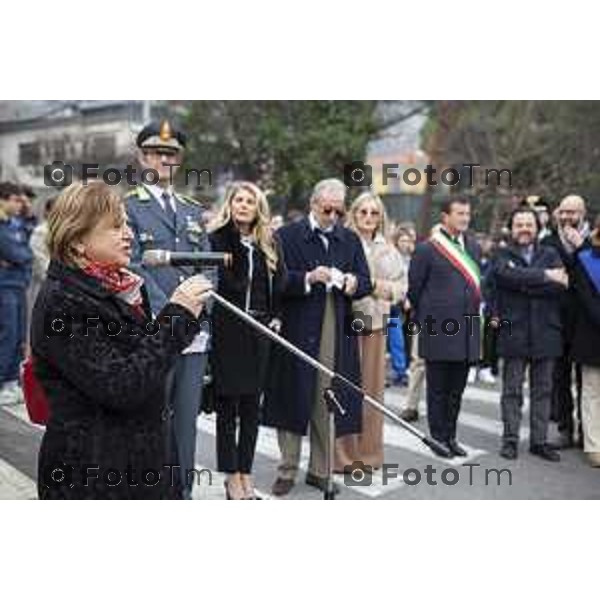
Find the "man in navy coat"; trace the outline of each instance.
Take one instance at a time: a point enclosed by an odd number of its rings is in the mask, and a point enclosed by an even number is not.
[[[183,281],[194,274],[193,267],[148,267],[141,263],[143,251],[153,249],[194,252],[210,250],[208,238],[202,222],[202,209],[194,200],[175,192],[172,179],[177,170],[176,165],[181,164],[186,140],[182,132],[171,127],[168,121],[146,125],[138,135],[137,144],[140,150],[139,161],[145,169],[153,169],[160,178],[154,185],[140,184],[127,194],[126,199],[129,224],[134,234],[132,268],[144,277],[153,314],[158,314],[176,287]],[[196,429],[196,419],[201,399],[203,378],[207,361],[208,330],[203,330],[179,358],[173,374],[170,393],[174,432],[179,470],[173,468],[173,473],[179,472],[183,489],[183,498],[190,499],[193,484],[192,475],[186,473],[195,467]]]
[[[287,270],[287,281],[284,293],[282,335],[302,350],[354,382],[360,385],[360,369],[357,340],[350,326],[352,318],[352,300],[363,297],[371,292],[370,274],[362,245],[358,236],[338,223],[344,212],[345,186],[338,179],[323,180],[315,186],[311,199],[309,216],[279,229],[278,234]],[[324,389],[331,385],[346,412],[345,416],[336,415],[336,434],[341,435],[361,432],[362,397],[339,382],[333,381],[285,350],[275,346],[272,362],[272,379],[265,395],[264,424],[278,428],[278,439],[282,458],[272,492],[279,496],[287,494],[294,486],[299,464],[302,437],[310,428],[310,457],[306,483],[320,489],[325,487],[327,435],[327,412],[322,396]]]
[[[504,358],[501,405],[504,428],[501,456],[508,459],[517,459],[525,373],[529,367],[530,385],[530,452],[550,461],[560,461],[560,454],[546,442],[552,395],[552,375],[555,362],[562,354],[563,345],[560,303],[570,282],[557,250],[551,246],[538,244],[539,220],[534,208],[523,206],[514,210],[509,221],[511,239],[505,248],[500,249],[495,257],[492,274],[496,291],[492,311],[498,318],[510,320],[510,327],[500,326],[498,342],[498,355]]]
[[[441,223],[435,227],[430,239],[418,246],[410,264],[408,298],[419,326],[419,355],[425,360],[426,368],[427,403],[430,434],[442,445],[436,452],[445,457],[466,456],[466,451],[456,442],[456,427],[463,393],[466,385],[469,367],[480,359],[481,339],[481,322],[480,315],[481,299],[479,265],[480,250],[476,241],[466,233],[470,222],[470,207],[467,199],[452,197],[443,204],[441,215]]]

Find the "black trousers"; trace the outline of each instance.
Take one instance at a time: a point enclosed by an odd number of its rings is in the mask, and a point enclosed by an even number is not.
[[[563,434],[572,437],[574,433],[574,409],[577,408],[578,420],[581,425],[581,404],[582,386],[581,365],[574,363],[570,355],[571,348],[565,345],[562,356],[558,358],[555,364],[553,375],[553,384],[552,411],[557,422],[559,431]],[[576,398],[573,397],[572,388],[572,382],[573,366],[575,366],[575,378]],[[581,438],[581,430],[579,434]]]
[[[216,433],[217,459],[218,470],[227,473],[234,473],[251,474],[259,426],[259,405],[260,395],[255,395],[227,396],[218,396],[217,401],[217,429]]]
[[[463,393],[466,386],[469,368],[469,364],[465,362],[435,361],[426,361],[426,379],[428,419],[429,428],[431,436],[437,440],[447,442],[456,438],[456,427]]]
[[[490,326],[490,317],[486,315],[484,322],[483,351],[483,356],[479,366],[482,368],[490,368],[493,375],[498,375],[498,366],[497,343],[499,330]]]

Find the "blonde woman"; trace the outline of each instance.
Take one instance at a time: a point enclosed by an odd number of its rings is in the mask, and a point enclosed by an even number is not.
[[[372,294],[353,303],[355,313],[360,312],[370,318],[370,335],[359,337],[362,381],[364,390],[382,403],[385,381],[386,316],[390,314],[391,305],[403,300],[406,290],[406,280],[403,276],[402,260],[396,248],[386,240],[386,216],[383,204],[378,196],[366,192],[357,197],[351,206],[348,217],[348,226],[359,235],[368,261],[373,288]],[[373,468],[380,468],[383,462],[383,415],[365,403],[363,407],[363,420],[362,433],[341,438],[337,443],[336,470],[340,470],[358,459]]]
[[[251,475],[259,424],[259,401],[263,388],[269,348],[268,340],[219,304],[215,304],[213,311],[213,366],[217,413],[217,458],[219,470],[227,474],[226,491],[227,499],[256,499]],[[280,297],[284,276],[283,263],[271,233],[269,207],[264,193],[254,184],[242,181],[233,183],[228,187],[223,204],[211,227],[210,239],[212,250],[230,253],[232,258],[229,266],[220,268],[218,290],[221,295],[259,321],[275,329],[279,329]]]

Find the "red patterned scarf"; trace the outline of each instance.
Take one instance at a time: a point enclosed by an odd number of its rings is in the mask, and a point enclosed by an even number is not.
[[[123,300],[133,308],[140,316],[144,316],[144,312],[142,306],[142,299],[141,288],[143,284],[143,278],[127,269],[118,267],[114,265],[91,260],[82,270],[86,274],[95,278],[108,290]]]

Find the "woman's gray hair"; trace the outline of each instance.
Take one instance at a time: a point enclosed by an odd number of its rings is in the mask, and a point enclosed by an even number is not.
[[[322,180],[314,186],[310,199],[311,204],[316,201],[325,194],[330,194],[340,196],[344,201],[346,194],[346,187],[343,182],[335,178],[328,179]]]

